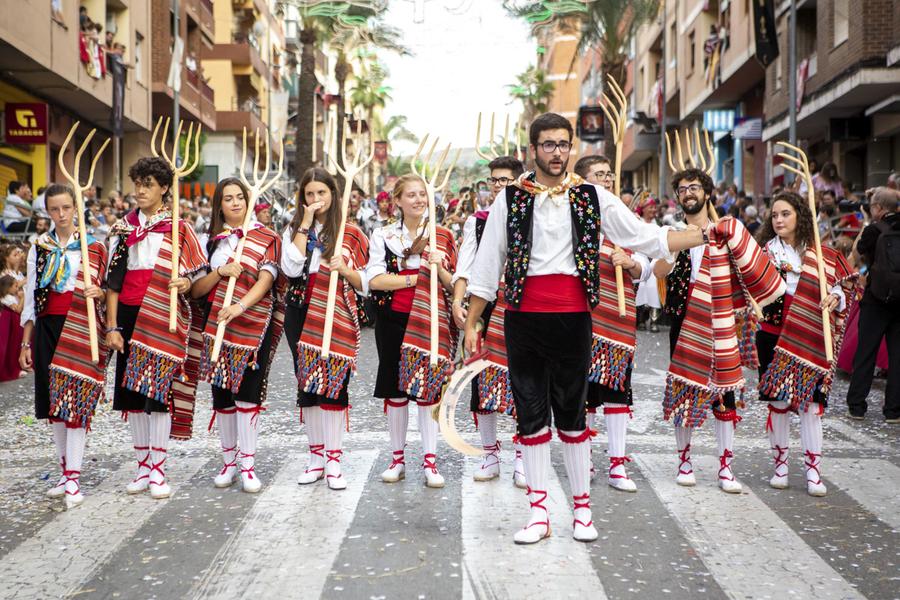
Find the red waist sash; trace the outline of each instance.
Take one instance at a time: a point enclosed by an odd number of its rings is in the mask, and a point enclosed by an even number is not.
[[[416,286],[406,287],[394,291],[391,305],[391,309],[396,312],[403,313],[409,313],[411,312]],[[407,269],[399,272],[398,275],[403,276],[415,276],[419,273],[418,269]]]
[[[314,288],[317,278],[318,273],[313,273],[309,275],[307,284],[305,290],[303,302],[304,305],[308,305],[310,302]]]
[[[585,289],[580,277],[560,274],[532,276],[526,277],[521,302],[518,308],[507,307],[507,310],[516,310],[522,312],[560,313],[589,312],[589,305]]]
[[[149,284],[153,273],[153,269],[143,269],[139,270],[128,270],[124,279],[122,289],[119,296],[119,303],[132,306],[140,306]]]
[[[52,315],[67,315],[72,301],[73,295],[73,291],[65,292],[57,292],[51,291],[48,295],[44,309],[40,314],[41,316]]]
[[[764,320],[760,322],[760,328],[761,330],[774,335],[780,335],[784,324],[784,320],[786,317],[793,298],[792,295],[785,293],[784,298],[781,319],[781,325],[776,325],[769,323]]]

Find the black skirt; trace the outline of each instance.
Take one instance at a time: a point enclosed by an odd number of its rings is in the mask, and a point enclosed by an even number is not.
[[[760,379],[762,378],[775,356],[775,348],[779,339],[778,335],[763,330],[759,330],[756,335],[756,345],[759,362],[758,374]],[[827,407],[827,399],[818,385],[813,395],[813,401]],[[764,394],[761,391],[758,395],[760,401],[771,402],[779,401],[778,399]]]
[[[40,419],[46,419],[50,417],[50,393],[49,389],[50,377],[49,371],[51,362],[67,317],[66,315],[47,315],[37,317],[34,331],[33,350],[32,354],[33,362],[35,389],[35,418]]]
[[[409,318],[409,313],[400,313],[389,308],[379,310],[376,319],[375,334],[377,351],[379,360],[376,382],[373,396],[377,398],[411,398],[403,391],[399,390],[399,374],[401,355],[401,348],[406,328]]]
[[[589,409],[595,409],[606,403],[632,405],[633,401],[631,378],[632,369],[630,367],[626,373],[626,378],[624,384],[625,390],[619,390],[593,382],[588,382],[588,388],[586,404]]]
[[[263,386],[267,366],[270,356],[272,341],[272,331],[273,325],[270,321],[257,354],[256,360],[257,364],[255,369],[248,365],[245,369],[237,394],[230,390],[212,385],[213,409],[218,410],[227,409],[235,406],[235,401],[238,401],[260,405],[263,401]]]
[[[140,309],[139,305],[127,305],[119,303],[117,314],[117,325],[122,329],[121,334],[124,340],[125,352],[116,352],[116,372],[113,405],[113,410],[126,411],[168,412],[167,405],[134,391],[127,389],[123,385],[127,361],[130,354],[130,343]]]

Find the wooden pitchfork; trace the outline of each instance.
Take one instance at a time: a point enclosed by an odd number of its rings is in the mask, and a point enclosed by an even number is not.
[[[701,144],[701,135],[699,126],[693,128],[694,142],[692,146],[691,137],[692,133],[690,127],[684,131],[685,147],[687,154],[687,161],[682,147],[681,140],[678,130],[674,132],[679,170],[673,161],[671,144],[668,132],[665,133],[668,163],[671,170],[675,172],[691,167],[699,168],[711,177],[715,170],[716,160],[708,130],[703,128],[703,139]],[[708,214],[710,220],[715,224],[720,220],[718,214],[711,202],[707,202]],[[763,315],[762,311],[756,301],[748,295],[749,302],[756,316],[761,319]]]
[[[459,158],[461,150],[457,150],[455,157],[441,179],[441,170],[447,158],[452,144],[448,144],[440,156],[431,175],[427,175],[427,167],[440,139],[436,137],[422,164],[421,173],[417,162],[430,135],[426,134],[422,139],[410,163],[411,171],[423,180],[428,198],[429,252],[437,252],[435,213],[435,192],[445,187]],[[438,301],[438,269],[430,267],[430,350],[429,365],[437,365],[439,354]]]
[[[92,184],[96,165],[108,144],[110,139],[105,140],[100,149],[93,157],[87,181],[83,187],[80,183],[80,170],[81,158],[91,141],[97,130],[92,128],[76,152],[72,174],[67,170],[64,163],[64,155],[69,144],[80,123],[76,121],[72,126],[58,154],[58,167],[74,191],[80,242],[81,262],[81,270],[84,289],[91,285],[92,270],[89,255],[83,194]],[[86,299],[89,341],[91,356],[91,361],[96,365],[99,361],[99,352],[96,320],[95,303],[90,299]]]
[[[798,147],[784,141],[780,141],[775,144],[797,153],[794,155],[782,152],[777,154],[786,162],[782,162],[782,167],[804,178],[807,188],[808,203],[812,215],[815,250],[821,301],[827,298],[829,292],[827,286],[817,218],[815,191],[806,153]],[[833,347],[829,309],[822,309],[823,331],[825,345],[826,359],[830,364],[833,360]]]
[[[616,148],[614,171],[614,195],[619,198],[621,194],[621,167],[625,132],[627,121],[627,98],[620,87],[611,75],[607,74],[610,89],[615,102],[610,97],[607,93],[603,92],[602,97],[604,101],[600,104],[609,122]],[[615,266],[615,276],[619,316],[624,317],[626,313],[623,270],[621,266]],[[615,250],[619,250],[619,246],[615,246]]]
[[[361,138],[362,119],[357,119],[356,142],[357,147],[353,157],[348,156],[345,144],[343,150],[343,167],[337,162],[331,154],[328,155],[338,173],[344,177],[345,182],[341,202],[341,219],[335,247],[335,252],[342,256],[343,250],[343,243],[346,226],[346,216],[348,212],[353,184],[356,176],[365,170],[374,157],[374,136],[370,135],[369,153],[363,158],[362,154],[362,144],[359,143]],[[328,358],[330,351],[339,274],[337,270],[331,270],[330,275],[321,354],[322,358]]]
[[[264,128],[265,142],[265,168],[260,172],[258,165],[260,154],[260,132],[258,127],[255,131],[255,149],[253,157],[253,184],[247,178],[245,168],[247,153],[247,128],[243,127],[240,179],[249,192],[246,215],[242,227],[245,234],[239,241],[232,261],[240,264],[247,237],[247,233],[254,214],[254,207],[259,196],[273,186],[281,176],[283,172],[284,156],[284,142],[282,137],[280,141],[279,163],[278,169],[274,177],[269,180],[270,151],[269,132]],[[213,363],[218,360],[225,331],[225,322],[218,322],[211,358]],[[229,279],[222,307],[231,307],[237,278],[232,276]]]
[[[481,138],[480,138],[482,119],[482,113],[479,112],[476,129],[476,140],[475,149],[478,156],[488,162],[501,156],[510,155],[510,116],[508,113],[505,117],[504,133],[502,146],[502,152],[498,152],[494,140],[495,123],[496,113],[491,113],[487,151],[481,150]],[[522,128],[522,117],[521,114],[513,132],[513,152],[511,155],[520,160],[524,160],[524,156],[520,156],[520,152],[519,135]]]
[[[171,241],[172,251],[171,281],[176,280],[179,276],[180,248],[179,235],[180,205],[179,183],[180,179],[192,173],[198,166],[200,157],[199,146],[199,141],[202,125],[198,122],[196,134],[194,132],[194,124],[190,123],[185,143],[185,154],[181,166],[178,165],[178,148],[184,121],[179,121],[173,142],[171,155],[167,153],[166,146],[167,134],[169,129],[170,119],[166,117],[161,139],[158,149],[156,143],[156,137],[164,118],[161,115],[156,124],[151,137],[151,151],[154,157],[161,156],[169,165],[173,172],[172,195],[172,226]],[[178,304],[178,291],[174,287],[170,290],[169,317],[169,332],[174,333],[177,328]],[[191,144],[192,139],[194,143],[192,156]]]

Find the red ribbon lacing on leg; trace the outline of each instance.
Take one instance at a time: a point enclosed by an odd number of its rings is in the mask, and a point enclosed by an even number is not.
[[[807,469],[807,480],[811,483],[817,485],[822,484],[819,471],[819,462],[822,455],[819,453],[814,453],[808,450],[805,453],[806,458],[804,462]],[[809,476],[809,470],[815,471],[817,479],[816,481],[812,481]]]
[[[718,476],[720,480],[734,481],[735,479],[732,472],[731,476],[723,476],[722,472],[726,469],[730,471],[730,464],[733,454],[731,450],[725,449],[723,453],[720,457],[720,467]]]
[[[219,475],[224,475],[228,469],[232,467],[236,467],[236,460],[237,456],[236,453],[231,462],[225,462],[221,471]],[[232,452],[236,450],[237,446],[236,445],[229,448],[222,446],[222,450],[223,454],[228,452]]]
[[[631,406],[624,406],[610,407],[604,406],[603,411],[604,415],[613,414],[629,414],[629,417],[633,419],[633,411]]]
[[[560,440],[564,443],[572,444],[576,444],[581,443],[590,439],[590,432],[591,430],[587,428],[581,432],[580,432],[573,436],[568,435],[558,428],[557,431]]]
[[[613,469],[620,466],[624,467],[625,463],[633,461],[629,457],[625,456],[618,457],[609,457],[610,465],[608,475],[609,478],[614,479],[623,479],[628,480],[629,478],[627,475],[613,474]]]
[[[778,454],[774,458],[776,476],[782,477],[787,476],[787,472],[783,474],[779,473],[779,469],[783,467],[787,470],[788,466],[788,447],[783,447],[776,445],[771,448]]]
[[[139,473],[141,468],[148,468],[148,473],[144,475],[137,476],[133,479],[133,483],[149,477],[149,472],[152,468],[150,462],[150,456],[149,447],[143,447],[133,446],[134,450],[141,451],[146,451],[144,458],[138,461],[138,467]]]
[[[251,465],[248,469],[243,466],[243,458],[251,458],[255,457],[255,453],[251,454],[245,453],[242,450],[239,454],[242,461],[240,473],[242,474],[247,473],[248,479],[253,480],[255,471],[255,465]]]
[[[742,419],[737,413],[736,409],[732,409],[728,410],[718,410],[712,411],[716,419],[722,421],[731,421],[736,429],[737,425]]]
[[[529,498],[530,507],[533,509],[537,508],[543,510],[547,516],[544,521],[536,521],[528,524],[522,529],[527,529],[536,525],[543,525],[549,529],[549,513],[543,504],[546,500],[548,496],[547,491],[541,490],[534,490],[530,487],[527,486],[526,493]],[[535,500],[531,498],[539,498]]]
[[[213,410],[211,419],[208,426],[208,431],[212,431],[213,426],[215,422],[217,414],[235,414],[238,407],[230,407],[232,408],[220,409],[215,409]]]
[[[693,474],[692,464],[690,459],[690,455],[691,445],[687,444],[682,450],[679,450],[679,456],[680,460],[679,471],[678,471],[680,475],[684,475]],[[691,466],[688,470],[685,470],[684,467],[686,464]]]
[[[429,453],[424,455],[422,465],[423,469],[431,470],[433,474],[438,474],[436,463],[436,454]]]
[[[327,458],[327,462],[336,462],[340,465],[342,453],[343,453],[341,449],[337,449],[333,450],[326,450]],[[342,478],[342,474],[334,475],[329,474],[327,477],[329,479],[333,478],[338,479]]]
[[[573,496],[574,510],[583,509],[590,510],[590,493],[586,493],[578,496]],[[575,517],[573,524],[579,524],[585,527],[589,527],[593,524],[592,520],[586,523]]]
[[[393,469],[396,465],[405,465],[405,455],[403,450],[394,450],[393,453],[393,457],[391,465],[390,464],[389,469]]]
[[[157,471],[162,478],[162,481],[158,483],[150,480],[149,485],[165,485],[165,474],[162,468],[167,458],[167,450],[163,448],[150,447],[152,451],[161,453],[164,455],[161,461],[157,463],[152,463],[150,467],[150,473],[148,473],[148,477],[153,471]]]
[[[387,414],[387,409],[390,405],[390,407],[399,408],[404,407],[408,405],[408,399],[406,400],[395,401],[389,398],[385,398],[383,401],[383,406],[384,414]]]
[[[768,406],[768,410],[769,410],[765,426],[765,432],[773,432],[772,414],[773,412],[779,414],[786,414],[791,409],[788,407],[782,408],[778,408],[769,403]]]
[[[256,426],[258,421],[259,413],[266,410],[266,408],[260,405],[252,405],[254,406],[245,408],[236,406],[235,408],[237,412],[246,414],[251,413],[252,415],[250,421],[251,426]]]
[[[74,492],[70,492],[67,488],[65,491],[65,494],[70,495],[77,495],[80,491],[79,476],[80,478],[80,471],[65,471],[64,476],[66,480],[66,486],[70,481],[75,484],[76,488]]]
[[[493,445],[482,446],[486,452],[485,459],[480,468],[483,470],[500,464],[500,460],[498,454],[501,448],[501,443],[498,439]],[[492,458],[493,458],[493,462],[487,462]]]
[[[309,449],[310,455],[314,455],[324,459],[324,444],[310,444]],[[307,467],[304,473],[320,472],[324,471],[324,467],[319,467],[311,468]]]

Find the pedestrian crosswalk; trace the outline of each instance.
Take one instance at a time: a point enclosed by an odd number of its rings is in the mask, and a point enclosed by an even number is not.
[[[877,585],[865,572],[834,560],[830,549],[816,543],[779,509],[780,503],[827,523],[836,537],[853,537],[855,524],[836,513],[864,515],[868,523],[881,523],[880,541],[895,549],[900,541],[900,504],[895,493],[900,469],[886,458],[826,458],[823,474],[831,494],[812,500],[799,486],[777,493],[767,487],[767,477],[743,476],[744,494],[726,495],[716,488],[717,458],[698,450],[693,458],[699,485],[687,489],[674,484],[675,456],[635,435],[630,472],[639,485],[637,496],[609,490],[602,475],[594,484],[595,519],[602,538],[592,545],[571,540],[572,510],[565,470],[555,455],[548,500],[553,536],[534,547],[514,546],[511,535],[529,516],[525,492],[512,486],[513,451],[503,450],[501,478],[480,484],[471,479],[478,462],[441,449],[445,472],[458,478],[443,491],[425,490],[412,461],[408,480],[393,485],[382,498],[400,498],[414,510],[420,504],[447,518],[436,518],[434,526],[405,531],[388,506],[363,507],[363,499],[387,489],[379,476],[381,465],[389,462],[387,449],[360,435],[343,457],[348,489],[331,492],[323,482],[301,487],[295,483],[307,457],[298,447],[269,446],[260,452],[269,458],[263,491],[255,496],[214,489],[202,469],[215,469],[216,457],[199,447],[171,459],[170,474],[175,493],[169,501],[152,501],[145,495],[128,497],[122,490],[131,476],[130,459],[91,489],[82,508],[49,514],[43,526],[0,557],[0,598],[117,597],[161,597],[149,579],[145,584],[130,571],[127,594],[115,594],[118,559],[162,543],[148,526],[157,515],[181,515],[194,504],[211,503],[230,527],[207,553],[182,552],[180,560],[197,560],[181,583],[182,597],[198,599],[269,597],[311,598],[404,597],[485,599],[547,597],[600,599],[622,597],[621,570],[606,559],[624,549],[641,556],[642,540],[653,539],[658,556],[647,558],[645,568],[678,568],[688,555],[698,557],[709,576],[696,578],[696,588],[644,582],[635,576],[634,588],[649,597],[799,598],[879,598]],[[430,552],[449,552],[450,572],[433,573],[407,561],[390,570],[393,587],[386,593],[386,573],[347,574],[353,561],[368,565],[369,553],[384,553],[387,546],[417,541]],[[673,523],[679,535],[662,540],[658,520],[632,512],[648,494]],[[766,451],[741,454],[739,477],[753,465],[770,465]],[[609,539],[603,527],[611,521],[627,522],[632,539]],[[376,545],[358,544],[361,533],[378,530],[378,518],[385,523]],[[189,522],[178,535],[165,543],[205,543],[191,538]],[[596,445],[594,459],[602,473],[602,445]],[[353,595],[341,595],[348,577],[353,577]],[[397,577],[410,595],[397,595]],[[347,559],[350,548],[361,549],[359,557]],[[896,566],[895,555],[878,564]]]

